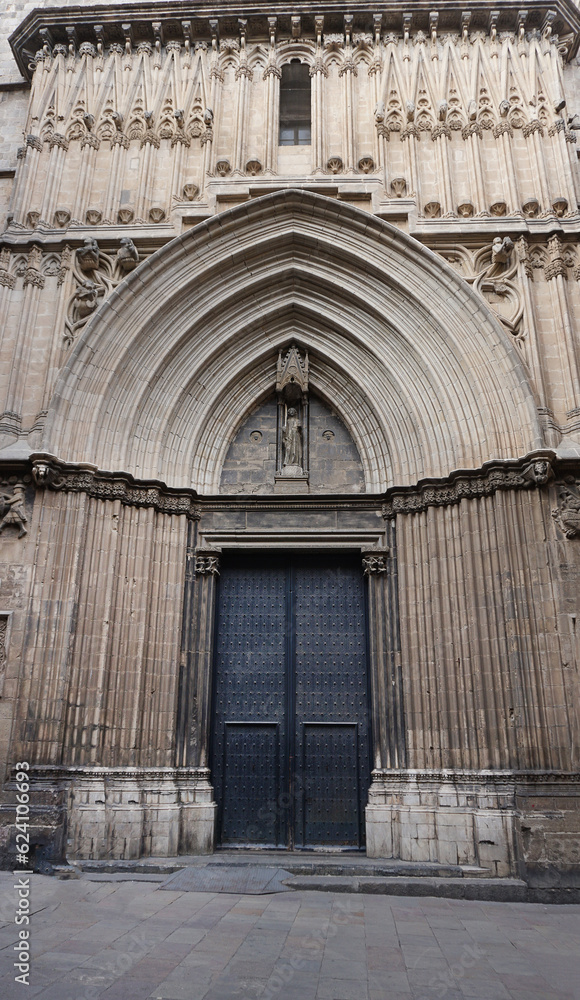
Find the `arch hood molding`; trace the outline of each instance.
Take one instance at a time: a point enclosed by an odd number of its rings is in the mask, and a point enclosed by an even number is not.
[[[209,494],[218,493],[220,473],[230,442],[250,409],[274,387],[278,350],[295,340],[311,353],[311,387],[337,409],[359,449],[369,493],[446,475],[457,469],[480,468],[486,461],[518,458],[543,445],[533,398],[521,361],[503,329],[469,286],[439,257],[391,225],[340,202],[300,190],[285,190],[260,198],[212,218],[167,244],[132,272],[91,319],[59,378],[46,421],[43,449],[65,462],[84,463]]]

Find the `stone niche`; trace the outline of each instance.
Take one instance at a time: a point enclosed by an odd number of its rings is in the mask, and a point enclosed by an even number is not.
[[[319,397],[311,393],[309,403],[309,455],[308,492],[330,494],[361,493],[365,491],[364,473],[359,453],[348,430],[338,415]],[[276,397],[272,395],[249,415],[240,427],[229,448],[221,475],[220,492],[224,494],[273,494],[275,485],[278,408]]]

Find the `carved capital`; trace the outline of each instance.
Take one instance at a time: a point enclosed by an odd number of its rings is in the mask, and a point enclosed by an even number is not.
[[[14,288],[16,281],[16,275],[10,272],[9,269],[11,256],[9,248],[3,248],[0,252],[0,285],[10,288]]]
[[[543,137],[544,129],[541,123],[538,119],[534,119],[523,125],[522,132],[525,138],[530,136],[537,132]]]
[[[67,138],[63,135],[56,132],[52,132],[49,137],[48,140],[49,147],[51,150],[55,147],[61,148],[65,151],[67,151],[69,147],[69,142]]]
[[[29,253],[26,268],[24,272],[24,287],[31,285],[42,289],[45,284],[45,277],[42,271],[42,251],[37,247],[32,247]]]
[[[202,552],[198,552],[195,556],[195,575],[202,575],[219,576],[219,554],[210,554]]]
[[[80,143],[81,149],[85,148],[85,146],[89,146],[94,149],[98,151],[100,144],[100,140],[97,136],[90,132],[86,132],[81,138]]]
[[[30,134],[26,135],[26,146],[30,148],[34,149],[39,152],[42,152],[43,143],[40,137]]]
[[[388,563],[387,556],[382,554],[369,553],[364,555],[362,560],[363,572],[365,576],[377,575],[386,573],[388,569]]]

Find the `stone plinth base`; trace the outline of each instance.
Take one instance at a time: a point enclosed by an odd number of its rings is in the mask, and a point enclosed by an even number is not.
[[[181,853],[206,854],[213,852],[216,807],[206,771],[189,769],[136,769],[95,769],[79,770],[71,780],[69,804],[67,850],[68,858],[97,859],[109,858],[132,859],[147,856],[175,856]]]
[[[300,469],[300,474],[292,475],[276,475],[275,480],[274,493],[296,494],[309,493],[309,480]]]
[[[51,862],[60,861],[65,854],[69,859],[100,860],[108,859],[127,860],[150,856],[172,857],[181,854],[211,854],[214,849],[216,807],[207,769],[186,768],[144,768],[32,767],[30,774],[31,844],[42,849],[42,855]],[[14,852],[10,843],[13,839],[15,806],[11,802],[10,782],[5,789],[5,803],[2,809],[2,821],[8,838],[5,847],[7,858]]]
[[[515,783],[500,772],[429,772],[407,771],[402,772],[374,772],[366,814],[367,853],[369,857],[399,858],[408,861],[436,862],[457,865],[475,865],[488,868],[491,876],[507,876],[517,873]]]

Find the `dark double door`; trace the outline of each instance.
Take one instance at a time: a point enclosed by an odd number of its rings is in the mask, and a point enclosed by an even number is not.
[[[225,845],[293,848],[326,847],[362,848],[364,844],[364,809],[370,780],[368,682],[364,588],[360,557],[278,553],[267,557],[247,550],[243,555],[224,556],[221,562],[216,629],[212,753],[212,774],[218,809],[218,841]]]

